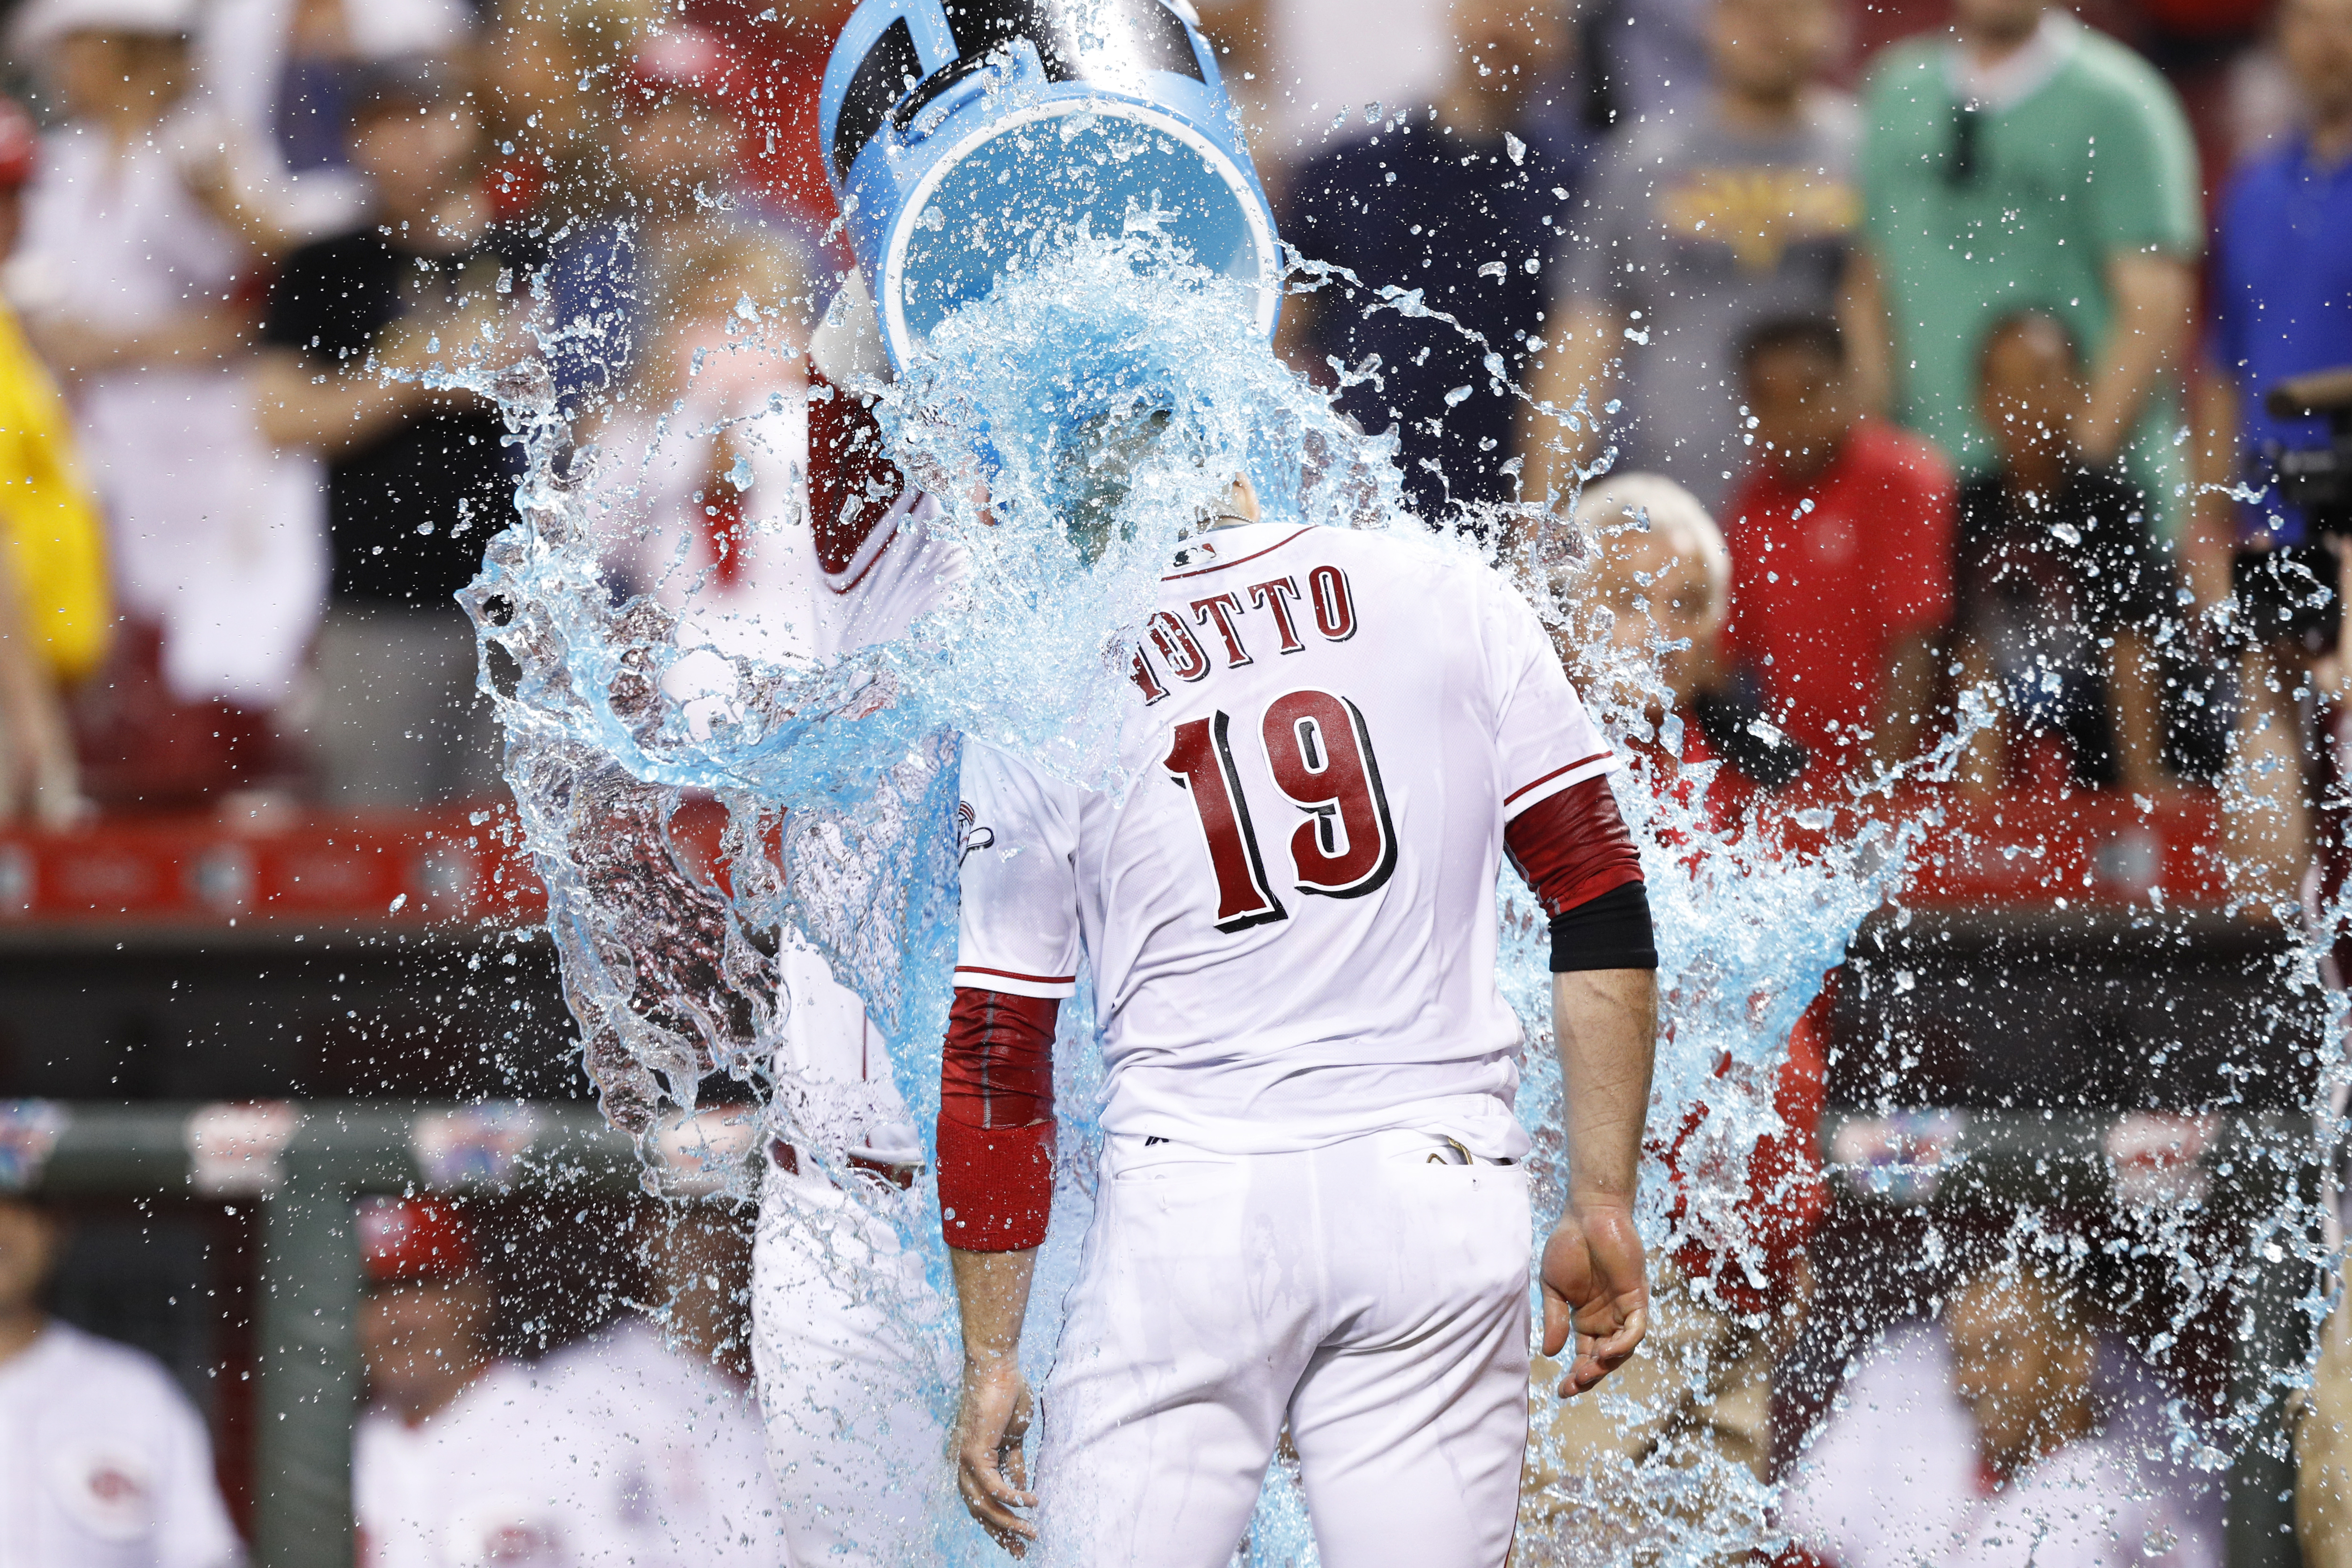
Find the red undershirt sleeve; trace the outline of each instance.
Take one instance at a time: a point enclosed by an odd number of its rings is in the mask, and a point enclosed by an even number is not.
[[[1605,775],[1591,777],[1549,796],[1512,818],[1505,828],[1505,846],[1511,861],[1535,892],[1548,914],[1556,916],[1643,875],[1639,857]]]
[[[1053,1118],[1052,1047],[1059,1000],[961,987],[954,993],[943,1055],[941,1106],[937,1130],[940,1191],[945,1239],[956,1249],[988,1252],[1026,1250],[1043,1243],[1050,1213],[1055,1127]]]
[[[1548,796],[1509,820],[1505,828],[1505,850],[1551,919],[1553,973],[1658,966],[1639,855],[1605,775],[1591,777]]]

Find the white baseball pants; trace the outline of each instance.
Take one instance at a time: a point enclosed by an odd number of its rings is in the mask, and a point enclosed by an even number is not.
[[[782,1497],[781,1524],[792,1568],[923,1568],[940,1560],[933,1526],[950,1494],[943,1426],[930,1401],[934,1392],[955,1387],[931,1348],[909,1328],[929,1312],[919,1259],[903,1251],[891,1227],[862,1210],[813,1167],[794,1175],[771,1168],[763,1189],[754,1250],[752,1348],[770,1462]]]
[[[1224,1157],[1162,1141],[1112,1138],[1102,1160],[1097,1207],[1045,1398],[1038,1471],[1045,1562],[1071,1568],[1224,1568],[1244,1534],[1285,1421],[1300,1458],[1303,1487],[1324,1568],[1499,1568],[1510,1545],[1527,1435],[1530,1215],[1522,1168],[1472,1163],[1442,1137],[1399,1130],[1308,1152]]]

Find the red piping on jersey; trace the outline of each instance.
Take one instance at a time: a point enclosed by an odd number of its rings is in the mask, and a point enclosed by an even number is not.
[[[1553,770],[1509,793],[1505,798],[1504,805],[1507,806],[1521,796],[1560,775],[1596,762],[1606,760],[1613,754],[1605,751],[1589,755]]]
[[[1313,531],[1315,525],[1308,525],[1262,550],[1234,560],[1205,567],[1163,574],[1161,581],[1169,582],[1213,573],[1256,560],[1283,547],[1307,532]]]
[[[1643,879],[1639,857],[1605,776],[1585,779],[1528,807],[1506,826],[1506,852],[1550,916],[1558,916],[1627,883]]]
[[[812,531],[821,571],[837,594],[855,586],[879,556],[879,548],[866,554],[879,524],[904,492],[905,481],[888,458],[884,436],[867,398],[835,384],[811,364],[806,367],[808,458],[805,474]],[[844,516],[853,502],[859,503],[856,518],[845,521]]]
[[[937,1142],[944,1237],[951,1247],[972,1251],[1021,1251],[1042,1244],[1050,1213],[1054,1143],[1052,1047],[1058,1001],[970,988],[956,991],[944,1043]]]
[[[1045,976],[979,966],[959,964],[954,971],[955,975],[978,974],[1039,984],[1075,984],[1076,975]]]

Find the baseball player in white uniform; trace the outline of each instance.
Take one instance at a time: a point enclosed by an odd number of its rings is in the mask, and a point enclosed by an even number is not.
[[[789,1563],[841,1568],[883,1568],[926,1560],[945,1437],[924,1385],[951,1372],[910,1327],[929,1317],[921,1259],[906,1252],[886,1213],[922,1170],[923,1146],[892,1079],[888,1041],[821,956],[786,931],[774,961],[782,1042],[773,1064],[791,1132],[768,1139],[753,1259],[753,1359],[768,1458],[783,1505],[773,1514]],[[929,606],[960,564],[923,527],[931,505],[900,483],[866,401],[838,385],[881,365],[879,344],[860,289],[811,349],[808,405],[770,399],[778,379],[803,374],[803,365],[740,343],[694,378],[694,402],[665,420],[615,420],[607,427],[616,566],[677,562],[656,592],[676,616],[680,644],[793,663],[889,638]],[[702,500],[713,425],[752,468],[729,573],[713,572]],[[725,710],[733,700],[733,666],[698,652],[672,665],[664,689],[688,712]],[[678,887],[715,925],[726,917],[709,890]]]
[[[477,1268],[473,1231],[452,1205],[441,1201],[373,1199],[360,1205],[358,1226],[371,1290],[362,1305],[358,1337],[373,1398],[354,1433],[351,1468],[360,1568],[459,1568],[489,1561],[541,1568],[572,1568],[581,1562],[571,1437],[552,1428],[549,1406],[532,1369],[492,1354],[489,1333],[495,1300]]]
[[[788,1562],[781,1527],[782,1504],[766,1459],[754,1401],[730,1368],[715,1363],[699,1342],[674,1342],[662,1326],[631,1314],[548,1359],[536,1370],[562,1450],[577,1520],[572,1559],[586,1568],[772,1568]]]
[[[21,1198],[0,1194],[0,1568],[231,1568],[243,1555],[216,1486],[208,1433],[195,1409],[163,1366],[138,1350],[91,1336],[49,1317],[37,1305],[57,1256],[58,1228],[45,1211]]]
[[[920,1263],[875,1210],[911,1185],[924,1155],[891,1079],[886,1043],[856,995],[835,981],[817,954],[787,948],[782,955],[788,1071],[779,1077],[787,1092],[845,1089],[829,1114],[803,1115],[801,1125],[834,1146],[824,1151],[771,1141],[754,1252],[752,1343],[770,1462],[786,1504],[780,1516],[791,1563],[809,1568],[893,1568],[924,1560],[944,1433],[924,1395],[925,1373],[945,1374],[912,1326],[928,1315],[913,1306],[928,1289]]]
[[[967,1506],[1011,1551],[1096,1568],[1223,1568],[1240,1541],[1286,1424],[1326,1568],[1496,1568],[1510,1544],[1527,1432],[1528,1207],[1516,1116],[1522,1030],[1496,988],[1496,876],[1507,853],[1552,915],[1555,1025],[1566,1082],[1570,1204],[1543,1254],[1546,1353],[1578,1339],[1563,1394],[1589,1389],[1633,1351],[1646,1326],[1646,1286],[1631,1211],[1655,1025],[1654,946],[1638,858],[1607,785],[1617,759],[1580,703],[1535,613],[1487,567],[1415,536],[1262,523],[1246,479],[1221,509],[1230,523],[1181,552],[1134,661],[1123,795],[1083,791],[968,741],[961,785],[970,833],[938,1143],[941,1203],[960,1298],[965,1357],[955,1452]],[[1082,959],[1092,970],[1108,1081],[1097,1206],[1045,1400],[1038,1495],[1025,1489],[1021,1446],[1031,1404],[1016,1352],[1055,1160],[1050,1049],[1058,999],[1073,994]]]

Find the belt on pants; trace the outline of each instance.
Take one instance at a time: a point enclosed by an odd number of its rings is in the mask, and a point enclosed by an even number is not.
[[[905,1191],[910,1189],[920,1168],[919,1164],[883,1162],[852,1152],[845,1156],[843,1162],[848,1168],[870,1179]],[[803,1166],[800,1152],[794,1146],[781,1139],[772,1139],[767,1146],[771,1163],[788,1175],[798,1176],[803,1173]]]
[[[1518,1163],[1509,1157],[1489,1158],[1476,1155],[1462,1142],[1449,1135],[1434,1133],[1405,1132],[1401,1130],[1395,1132],[1370,1134],[1374,1137],[1406,1137],[1428,1140],[1429,1152],[1427,1157],[1428,1163],[1454,1165],[1470,1165],[1482,1164],[1509,1168]],[[1160,1135],[1147,1135],[1142,1142],[1142,1147],[1149,1149],[1173,1142],[1170,1138]]]

